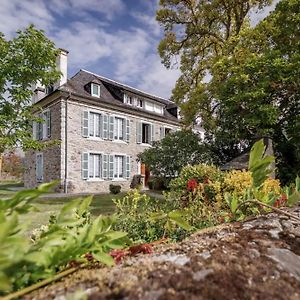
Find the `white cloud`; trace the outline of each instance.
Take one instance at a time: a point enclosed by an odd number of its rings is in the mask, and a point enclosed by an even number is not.
[[[15,0],[1,0],[0,11],[1,22],[0,23],[0,32],[2,32],[8,37],[12,37],[17,30],[26,27],[31,23],[34,23],[37,27],[45,30],[49,30],[54,19],[52,15],[48,12],[47,8],[43,2],[38,0],[25,0],[21,1]]]
[[[170,97],[172,89],[179,74],[179,70],[168,70],[164,68],[157,53],[157,47],[160,30],[155,18],[156,1],[143,2],[145,12],[126,12],[125,0],[84,0],[50,0],[46,1],[38,0],[1,0],[0,13],[0,31],[4,32],[10,39],[17,29],[21,29],[33,23],[39,28],[44,29],[48,37],[56,42],[57,46],[69,50],[69,65],[73,70],[93,67],[93,71],[131,85],[162,97]],[[134,17],[143,25],[139,28],[133,27],[111,30],[111,25],[115,16],[126,13]],[[106,66],[106,70],[110,70],[108,75],[101,73],[102,66]],[[65,22],[61,28],[61,20],[58,21],[57,16],[70,22]],[[98,18],[95,12],[100,13]]]
[[[104,0],[49,0],[48,3],[49,8],[53,11],[57,13],[63,14],[67,12],[76,15],[81,16],[90,17],[89,12],[96,12],[100,13],[104,15],[106,19],[111,20],[117,15],[123,13],[126,7],[122,0],[108,0],[110,1]]]

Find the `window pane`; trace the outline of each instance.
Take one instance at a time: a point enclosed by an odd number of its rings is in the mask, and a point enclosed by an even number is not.
[[[100,136],[100,116],[99,114],[95,114],[95,121],[94,119],[95,125],[95,136],[98,137]]]
[[[93,95],[99,95],[99,86],[95,84],[92,84],[92,91]]]
[[[115,156],[114,171],[114,177],[116,177],[117,179],[118,175],[118,156]]]
[[[94,156],[95,155],[91,154],[89,156],[89,177],[92,178],[94,177]]]
[[[89,134],[90,136],[94,136],[94,115],[95,115],[94,113],[90,113],[89,118],[90,116],[89,121]]]
[[[123,161],[124,157],[120,156],[119,159],[119,177],[123,177]]]
[[[124,119],[119,119],[119,139],[121,139],[122,141],[123,137],[123,132],[124,128],[123,125],[124,127],[123,120]]]
[[[94,156],[95,158],[95,177],[100,178],[100,155],[96,155]]]

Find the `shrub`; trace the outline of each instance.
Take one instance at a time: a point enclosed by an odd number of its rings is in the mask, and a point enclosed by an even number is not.
[[[150,190],[162,190],[166,189],[166,187],[165,180],[163,178],[153,177],[151,178],[150,178],[148,182],[148,186]]]
[[[120,185],[110,184],[109,187],[110,193],[115,194],[116,194],[120,193],[121,190],[121,186]]]
[[[245,170],[231,170],[225,174],[223,184],[223,190],[224,192],[235,193],[240,196],[244,194],[245,189],[249,188],[252,186],[253,182],[252,176],[250,172]]]
[[[199,164],[194,166],[187,166],[183,168],[178,178],[172,180],[169,185],[170,189],[173,193],[178,193],[179,197],[183,196],[185,199],[190,193],[194,196],[191,198],[196,198],[200,201],[208,201],[210,202],[215,201],[220,202],[222,201],[221,192],[221,185],[224,176],[222,172],[216,167],[212,165]]]

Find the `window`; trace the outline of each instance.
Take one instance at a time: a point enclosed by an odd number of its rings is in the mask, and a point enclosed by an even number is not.
[[[137,107],[143,108],[143,100],[139,99],[137,99]]]
[[[99,98],[100,96],[100,85],[93,83],[91,85],[91,94],[92,96],[97,97]]]
[[[102,163],[101,154],[97,154],[91,153],[89,155],[89,168],[88,166],[89,178],[92,179],[99,179],[103,176],[101,176],[102,172]]]
[[[97,113],[90,112],[89,115],[89,136],[92,137],[101,137],[101,115]]]
[[[126,94],[124,94],[124,103],[129,105],[133,105],[133,97]]]
[[[36,155],[36,181],[39,182],[43,182],[43,153],[42,155],[41,153]]]
[[[115,156],[114,165],[114,178],[124,178],[124,156],[115,155],[117,156]]]
[[[171,132],[171,128],[166,128],[165,126],[165,136]]]
[[[124,140],[124,119],[122,118],[115,117],[114,132],[114,139],[117,140]]]
[[[48,85],[50,86],[46,86],[45,90],[45,94],[47,95],[53,92],[54,90],[54,86],[52,85]]]
[[[36,140],[43,140],[51,137],[51,114],[49,109],[43,113],[38,116],[38,118],[42,119],[44,121],[38,122],[33,122],[33,135]]]
[[[131,171],[130,166],[130,156],[121,154],[113,155],[104,153],[82,152],[82,179],[87,180],[111,180],[116,179],[114,180],[122,179],[122,180],[130,178]]]
[[[150,138],[151,136],[151,125],[149,124],[142,123],[142,143],[150,144],[151,140]]]
[[[158,104],[154,104],[153,102],[146,101],[145,105],[145,109],[151,112],[154,112],[158,114],[163,114],[163,106]]]

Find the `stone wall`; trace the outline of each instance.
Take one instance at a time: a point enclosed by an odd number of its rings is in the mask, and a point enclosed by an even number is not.
[[[62,118],[61,117],[62,113],[63,103],[59,101],[53,104],[48,107],[51,112],[51,138],[45,140],[41,143],[51,142],[50,141],[56,142],[52,145],[47,147],[41,151],[33,151],[33,150],[26,152],[25,157],[25,165],[24,180],[24,184],[26,188],[32,188],[36,187],[39,183],[36,179],[36,155],[39,153],[43,153],[43,182],[49,182],[55,180],[61,180],[61,146],[62,148],[61,139],[62,141],[61,130],[62,127],[61,122]],[[59,185],[58,189],[61,187]]]
[[[124,113],[121,113],[97,107],[93,107],[73,102],[68,103],[68,182],[69,188],[68,192],[109,192],[109,185],[112,183],[121,185],[122,190],[128,190],[132,179],[133,175],[138,174],[137,154],[143,151],[150,146],[136,143],[136,125],[138,121],[151,122],[154,126],[154,140],[160,139],[160,126],[167,126],[173,129],[178,128],[173,125],[168,125],[164,122],[155,121],[149,118],[142,118]],[[94,181],[82,179],[81,160],[81,156],[83,152],[94,152],[92,151],[108,154],[130,155],[131,159],[130,163],[131,167],[131,175],[129,180],[122,179],[118,180],[102,180]],[[122,141],[113,141],[90,138],[86,138],[82,136],[81,121],[83,111],[91,109],[96,112],[103,113],[113,114],[117,116],[126,118],[130,120],[130,139],[129,143]]]
[[[136,139],[136,122],[143,121],[154,124],[154,140],[160,140],[160,126],[166,126],[174,130],[179,127],[162,121],[160,122],[152,118],[150,114],[148,118],[144,118],[122,112],[118,112],[96,106],[91,106],[81,103],[69,100],[67,106],[67,130],[65,130],[66,103],[63,100],[51,106],[51,139],[56,139],[60,141],[59,145],[53,146],[42,151],[44,156],[44,182],[48,182],[55,179],[60,179],[61,184],[58,190],[63,192],[65,181],[65,153],[67,150],[67,177],[66,184],[68,193],[91,192],[108,192],[110,183],[121,185],[123,191],[129,189],[133,175],[139,174],[137,159],[137,154],[151,146],[143,144],[137,144]],[[97,152],[105,154],[111,154],[130,155],[130,167],[131,165],[130,179],[108,180],[86,180],[82,179],[82,152]],[[97,138],[87,138],[82,136],[82,112],[86,110],[91,110],[95,112],[109,114],[130,119],[130,139],[129,143],[122,141],[116,141],[104,140]],[[31,188],[37,186],[36,177],[36,154],[39,152],[31,151],[26,154],[26,163],[25,186]],[[67,148],[65,142],[65,132],[67,132]]]

